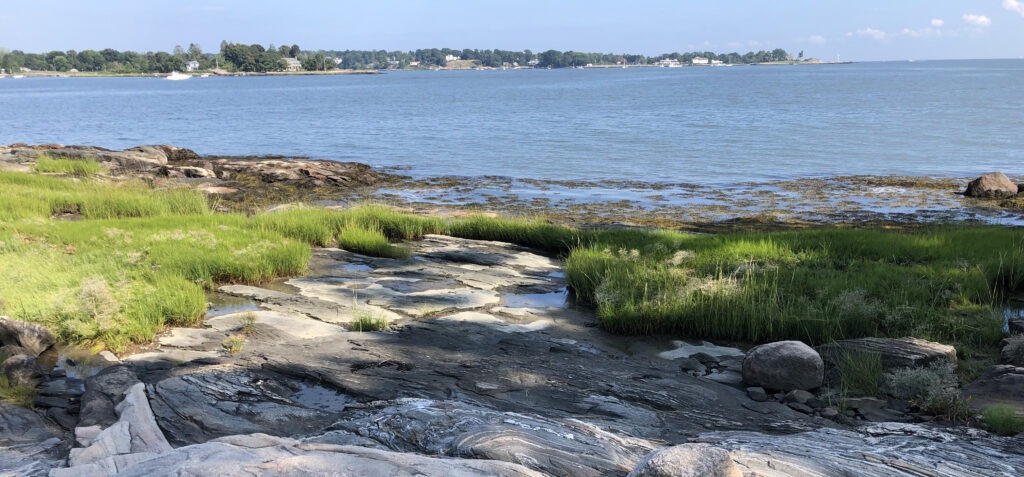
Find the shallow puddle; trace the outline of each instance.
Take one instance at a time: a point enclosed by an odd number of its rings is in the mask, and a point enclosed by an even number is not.
[[[301,389],[290,396],[291,400],[308,408],[326,412],[339,413],[343,412],[347,404],[353,401],[351,397],[321,386],[302,384]]]
[[[566,288],[562,288],[560,291],[551,293],[519,294],[506,293],[502,295],[502,299],[506,307],[511,308],[565,308],[567,303],[568,292]]]
[[[83,380],[95,375],[104,369],[115,364],[92,352],[87,347],[55,345],[39,356],[38,363],[41,368],[63,371],[68,378]]]
[[[345,264],[341,266],[342,270],[350,272],[361,272],[365,273],[374,272],[375,268],[365,264],[351,264]]]
[[[248,298],[233,296],[221,293],[211,293],[207,295],[207,300],[209,304],[206,314],[206,318],[211,318],[225,315],[250,311],[259,311],[260,309],[258,302]]]

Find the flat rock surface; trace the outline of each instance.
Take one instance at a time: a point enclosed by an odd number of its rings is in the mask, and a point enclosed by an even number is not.
[[[667,338],[611,337],[595,327],[592,312],[573,307],[558,261],[513,245],[430,236],[408,245],[414,254],[410,260],[375,259],[336,249],[317,249],[308,275],[271,288],[224,286],[220,291],[252,300],[261,307],[248,327],[243,313],[213,317],[199,330],[172,330],[160,339],[160,348],[127,359],[145,385],[156,421],[173,446],[186,446],[157,457],[135,453],[123,467],[134,472],[195,468],[199,459],[209,459],[210,468],[264,469],[267,473],[316,473],[323,463],[384,475],[418,470],[428,475],[532,475],[626,475],[648,452],[718,432],[732,440],[714,445],[728,449],[746,469],[768,469],[760,460],[783,456],[794,465],[834,465],[799,449],[833,445],[840,451],[897,452],[886,440],[796,411],[778,402],[755,402],[735,379],[742,352],[712,343],[673,342]],[[352,320],[368,314],[386,318],[390,329],[380,332],[349,332]],[[996,439],[978,441],[977,447],[1014,465],[1021,458]],[[750,454],[742,439],[777,443],[767,454]],[[708,367],[708,374],[693,376],[680,368],[683,359]],[[237,335],[245,344],[231,355],[219,338]],[[929,453],[932,463],[961,462],[961,454]],[[280,448],[299,459],[292,468]]]

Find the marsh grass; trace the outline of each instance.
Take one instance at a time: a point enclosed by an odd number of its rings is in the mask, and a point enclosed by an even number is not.
[[[37,172],[46,173],[59,173],[77,176],[87,176],[101,173],[103,170],[102,166],[94,159],[66,159],[54,158],[47,156],[42,156],[38,158],[34,167]]]
[[[864,336],[916,336],[986,353],[998,343],[1001,333],[1000,306],[1008,292],[1024,289],[1024,235],[1012,229],[993,227],[939,227],[908,232],[842,229],[708,235],[633,229],[577,229],[534,219],[472,217],[444,220],[401,213],[372,204],[340,211],[300,206],[253,216],[210,212],[205,197],[190,189],[156,190],[142,183],[112,183],[7,172],[0,175],[0,313],[48,325],[67,340],[104,343],[118,352],[134,342],[150,341],[164,325],[193,325],[204,317],[204,292],[221,283],[254,283],[304,272],[314,246],[336,245],[360,254],[405,259],[410,251],[394,242],[416,239],[434,232],[466,238],[512,242],[566,258],[566,282],[578,303],[593,307],[604,330],[627,334],[677,333],[700,338],[755,342],[795,339],[813,344]],[[54,220],[62,214],[79,214],[81,221]]]
[[[229,353],[233,355],[242,352],[247,339],[244,335],[233,334],[228,336],[222,343],[222,347]]]
[[[984,407],[981,411],[982,419],[986,427],[993,432],[997,434],[1006,436],[1015,435],[1024,432],[1024,416],[1018,415],[1016,411],[1013,407],[1006,405],[991,405]]]
[[[256,326],[256,322],[257,318],[256,314],[251,312],[241,314],[238,318],[239,325],[244,335],[250,336],[254,333]]]
[[[880,353],[850,350],[844,354],[839,363],[841,379],[840,393],[845,397],[874,396],[878,394],[883,377],[883,370]]]

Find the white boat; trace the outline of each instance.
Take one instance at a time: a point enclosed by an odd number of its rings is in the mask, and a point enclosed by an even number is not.
[[[202,74],[198,77],[203,78],[209,78],[210,76],[210,74]]]
[[[18,79],[25,78],[25,76],[23,75],[12,75],[11,78]]]
[[[183,80],[189,80],[192,76],[187,74],[181,73],[175,71],[171,71],[173,72],[164,79],[176,81]]]

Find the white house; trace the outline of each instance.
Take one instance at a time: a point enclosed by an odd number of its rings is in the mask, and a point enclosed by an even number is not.
[[[691,60],[691,64],[696,65],[708,65],[709,63],[709,59],[704,57],[698,56],[696,57],[695,57]]]
[[[450,55],[446,55],[445,60],[447,62],[449,62],[458,60],[462,59],[458,56],[448,54]]]
[[[295,58],[284,58],[283,60],[286,65],[286,71],[300,71],[302,68],[301,62]]]
[[[186,71],[190,72],[199,70],[200,66],[199,62],[195,60],[193,60],[186,63]]]

